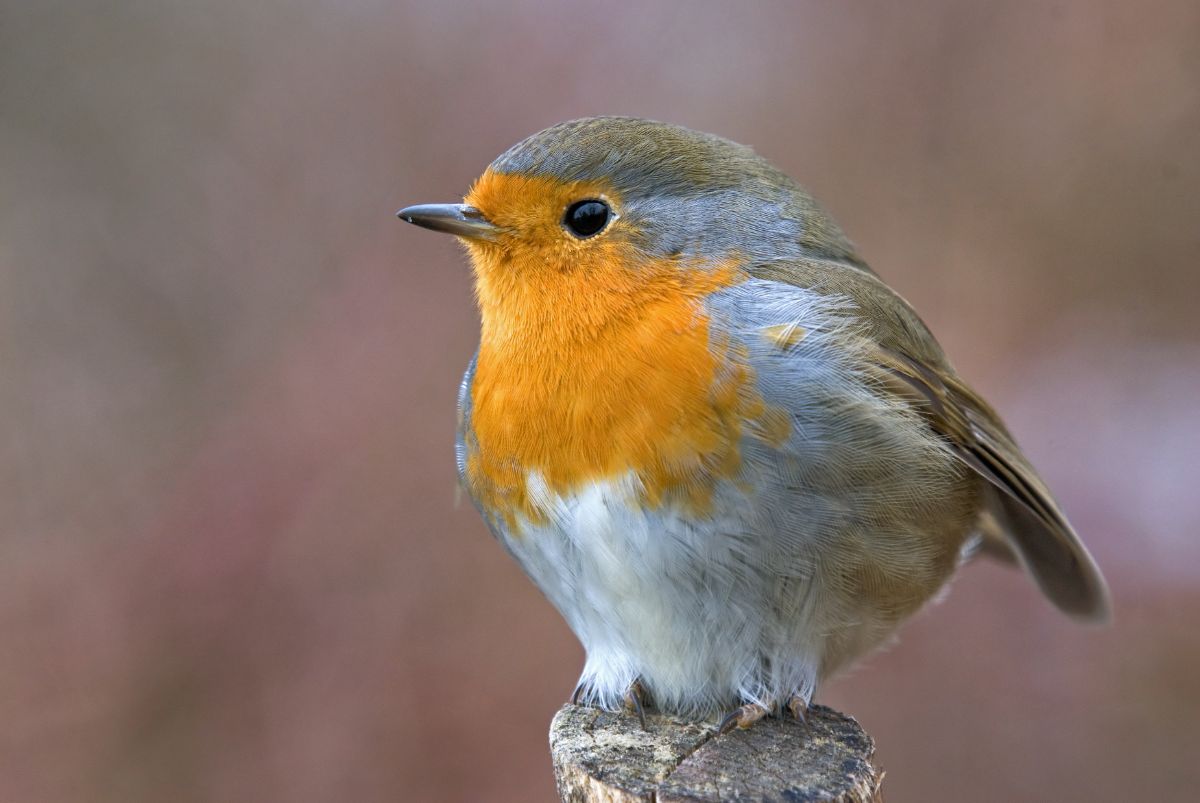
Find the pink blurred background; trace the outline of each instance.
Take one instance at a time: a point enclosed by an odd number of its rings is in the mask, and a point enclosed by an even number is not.
[[[1194,2],[659,3],[645,7],[525,2],[486,8],[463,2],[2,2],[0,20],[0,799],[7,801],[518,801],[555,799],[545,731],[582,665],[573,636],[457,497],[452,455],[456,384],[478,337],[468,271],[454,243],[395,221],[400,205],[455,200],[490,160],[518,138],[559,120],[605,112],[673,120],[747,143],[804,182],[831,209],[875,268],[919,309],[964,373],[1005,415],[1099,559],[1113,585],[1117,622],[1106,630],[1079,628],[1057,615],[1020,574],[981,563],[962,573],[948,598],[907,626],[898,645],[825,688],[820,699],[857,716],[877,740],[889,800],[1191,800],[1200,781],[1196,734],[1200,721],[1200,342],[1200,6]]]

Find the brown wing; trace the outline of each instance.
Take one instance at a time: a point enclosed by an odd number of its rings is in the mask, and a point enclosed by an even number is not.
[[[751,266],[750,273],[758,278],[787,283],[845,297],[854,304],[876,357],[880,384],[919,409],[934,430],[946,439],[963,461],[991,484],[990,504],[981,520],[981,530],[994,540],[985,543],[984,552],[1003,557],[1006,551],[995,539],[997,529],[1049,599],[1066,613],[1083,619],[1104,620],[1109,616],[1108,593],[1100,572],[1043,483],[991,407],[956,377],[935,339],[909,305],[875,275],[844,264],[821,260],[807,260]]]
[[[1046,596],[1059,608],[1072,616],[1093,620],[1106,620],[1110,614],[1106,586],[1096,565],[1046,487],[990,405],[948,370],[939,370],[898,351],[881,346],[876,348],[877,362],[890,389],[912,402],[965,463],[988,481],[993,487],[991,513],[1008,541]]]

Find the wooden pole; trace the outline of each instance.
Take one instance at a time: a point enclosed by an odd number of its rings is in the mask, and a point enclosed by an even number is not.
[[[823,706],[812,706],[805,725],[789,719],[768,718],[747,729],[716,736],[711,723],[688,723],[649,713],[644,731],[636,715],[610,712],[569,704],[558,711],[551,725],[550,742],[559,794],[563,803],[710,803],[767,801],[861,803],[881,803],[882,773],[871,764],[875,743],[853,719]]]

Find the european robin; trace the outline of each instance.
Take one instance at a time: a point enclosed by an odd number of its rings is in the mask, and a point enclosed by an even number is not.
[[[457,235],[469,250],[481,320],[480,346],[460,386],[457,460],[461,480],[495,536],[566,619],[588,654],[575,698],[610,709],[650,704],[667,713],[697,719],[727,712],[724,725],[745,727],[772,712],[802,716],[820,682],[879,644],[943,587],[965,558],[977,552],[1016,558],[1054,605],[1078,619],[1105,619],[1110,605],[1102,576],[1055,501],[994,410],[959,377],[916,312],[866,265],[836,224],[797,183],[743,145],[676,126],[633,118],[601,117],[562,123],[527,138],[494,160],[459,204],[412,206],[397,214],[412,224]]]

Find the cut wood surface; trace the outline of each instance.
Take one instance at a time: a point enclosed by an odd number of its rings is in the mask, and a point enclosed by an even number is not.
[[[635,714],[605,712],[598,709],[569,704],[559,710],[551,725],[550,742],[559,794],[564,803],[715,803],[727,801],[751,801],[871,803],[881,800],[882,773],[871,763],[875,743],[853,719],[821,705],[811,707],[805,724],[789,719],[768,718],[747,729],[716,736],[711,723],[690,723],[648,713],[645,731]]]

